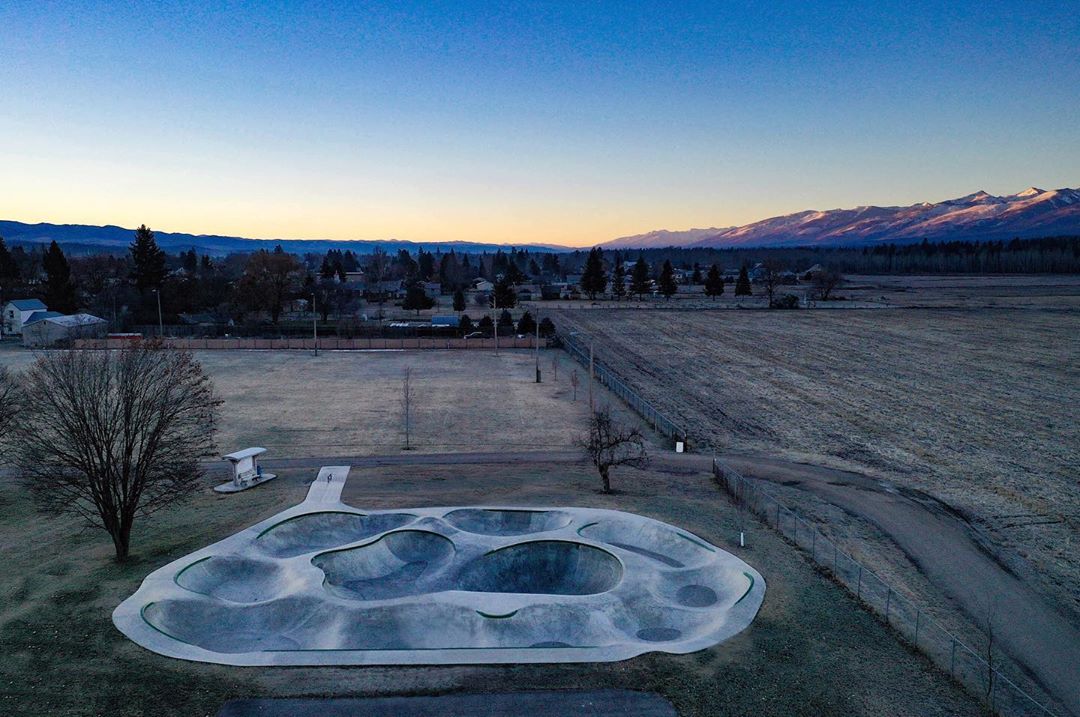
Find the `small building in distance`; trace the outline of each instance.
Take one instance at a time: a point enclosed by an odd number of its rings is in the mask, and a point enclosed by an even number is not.
[[[431,327],[443,327],[458,328],[460,325],[460,317],[456,315],[439,315],[431,317]]]
[[[47,306],[41,301],[37,299],[13,299],[4,306],[2,328],[4,334],[21,334],[23,326],[33,313],[47,311]]]
[[[103,337],[107,332],[107,323],[104,319],[88,314],[81,314],[53,316],[34,321],[23,326],[22,335],[23,346],[32,347],[48,347],[62,345],[74,339]]]

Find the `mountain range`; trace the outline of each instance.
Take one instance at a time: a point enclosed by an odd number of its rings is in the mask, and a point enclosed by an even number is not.
[[[808,210],[729,228],[698,228],[680,231],[659,230],[615,239],[599,246],[615,249],[681,247],[863,246],[884,243],[960,240],[994,240],[1080,234],[1080,189],[1043,190],[1033,187],[1013,195],[996,196],[980,191],[957,199],[906,206],[863,206],[852,209]],[[419,247],[475,253],[515,247],[552,251],[570,251],[574,249],[553,244],[514,245],[471,242],[414,242],[403,240],[278,240],[154,231],[158,244],[170,253],[191,249],[216,256],[279,246],[292,253],[323,253],[331,249],[350,249],[359,253],[369,253],[377,246],[391,253],[403,249],[414,251]],[[112,225],[103,226],[41,223],[33,224],[0,219],[0,235],[10,244],[40,244],[55,240],[71,253],[126,252],[135,230]]]
[[[233,236],[189,234],[154,230],[155,238],[159,246],[167,252],[175,253],[193,248],[199,253],[221,256],[231,253],[251,252],[263,249],[271,250],[280,245],[284,250],[293,253],[324,253],[332,249],[351,250],[357,253],[368,254],[378,247],[393,254],[402,248],[414,252],[420,247],[431,250],[438,246],[444,250],[471,253],[492,252],[500,248],[507,250],[512,247],[537,249],[547,251],[571,251],[567,248],[551,244],[532,245],[490,244],[458,241],[444,242],[413,242],[405,240],[346,240],[256,239]],[[9,244],[43,244],[55,240],[69,253],[122,253],[127,251],[134,238],[134,229],[111,225],[100,226],[76,224],[27,223],[0,219],[0,236]]]
[[[995,196],[982,190],[966,196],[937,203],[921,203],[908,206],[863,206],[852,209],[810,210],[771,218],[741,226],[713,230],[695,229],[680,232],[663,230],[619,238],[601,245],[605,248],[707,247],[712,248],[774,246],[854,246],[884,243],[911,243],[927,239],[931,241],[964,240],[991,240],[1080,234],[1080,189],[1044,190],[1033,187],[1013,195]]]

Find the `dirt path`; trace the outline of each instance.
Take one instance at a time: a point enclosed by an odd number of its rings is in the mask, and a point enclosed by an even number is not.
[[[876,525],[894,541],[932,583],[966,612],[978,624],[985,620],[986,600],[995,599],[995,632],[1004,650],[1050,693],[1075,714],[1080,715],[1080,632],[1021,580],[1005,569],[973,539],[969,526],[927,495],[902,490],[859,474],[766,458],[729,456],[724,460],[744,475],[804,490]]]

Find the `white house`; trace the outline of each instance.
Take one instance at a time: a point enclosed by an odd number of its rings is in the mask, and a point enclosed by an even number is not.
[[[23,326],[34,312],[47,311],[46,305],[38,299],[15,299],[8,302],[3,309],[3,321],[2,325],[4,334],[21,334]]]

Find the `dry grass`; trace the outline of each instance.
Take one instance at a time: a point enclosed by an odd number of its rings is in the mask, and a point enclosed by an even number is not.
[[[323,351],[317,358],[305,351],[200,351],[195,354],[214,381],[216,390],[224,401],[216,445],[225,452],[256,445],[270,448],[267,458],[379,454],[399,451],[404,444],[404,423],[401,403],[403,368],[411,365],[414,394],[410,445],[420,452],[570,448],[585,429],[588,413],[585,371],[560,351],[540,350],[543,383],[535,384],[535,359],[532,351],[455,350],[347,352]],[[18,369],[33,360],[33,353],[8,343],[0,353],[0,363]],[[571,372],[577,371],[582,382],[574,401],[570,381]],[[603,392],[603,396],[629,421],[631,415]],[[557,381],[552,370],[552,359],[559,360]]]
[[[26,715],[212,715],[224,700],[238,697],[337,696],[602,687],[656,690],[673,701],[681,715],[753,714],[770,715],[979,715],[978,707],[928,662],[901,646],[886,627],[854,604],[849,595],[814,571],[800,555],[767,529],[751,529],[749,547],[741,552],[729,539],[735,535],[736,516],[706,474],[621,470],[613,479],[619,495],[599,495],[596,476],[582,466],[552,465],[518,466],[432,466],[354,471],[344,497],[358,506],[393,507],[491,502],[584,505],[632,510],[685,527],[735,552],[761,570],[769,584],[760,616],[749,629],[720,646],[685,656],[652,654],[613,664],[384,668],[236,668],[179,661],[152,654],[124,638],[110,623],[109,613],[153,569],[234,532],[301,500],[314,471],[283,471],[280,479],[238,496],[217,496],[206,486],[192,502],[137,526],[131,563],[118,567],[111,560],[109,542],[102,532],[81,533],[70,520],[36,517],[23,492],[9,482],[0,483],[0,540],[6,560],[0,582],[0,713]]]
[[[996,544],[1022,557],[1035,584],[1057,603],[1075,611],[1080,607],[1080,567],[1075,560],[1080,510],[1076,467],[1080,462],[1080,425],[1076,412],[1080,394],[1080,314],[1070,311],[1003,309],[904,310],[789,312],[697,312],[587,311],[562,313],[561,325],[573,324],[598,340],[598,355],[687,427],[699,445],[741,452],[757,452],[859,471],[928,492],[961,511]]]

